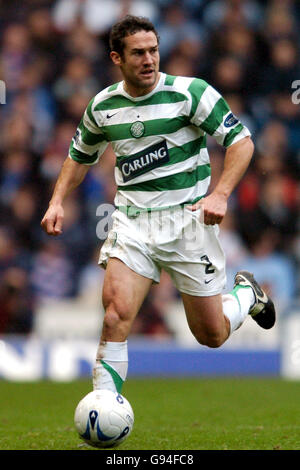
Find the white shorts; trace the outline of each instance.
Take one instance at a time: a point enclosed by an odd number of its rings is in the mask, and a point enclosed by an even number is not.
[[[112,214],[113,224],[103,245],[100,252],[99,264],[105,268],[110,257],[114,257],[120,259],[130,268],[137,273],[158,283],[160,279],[161,268],[169,273],[176,287],[180,292],[196,296],[209,296],[221,293],[226,284],[225,265],[225,257],[218,238],[219,229],[217,225],[206,225],[200,220],[201,210],[193,212],[186,208],[177,206],[176,208],[142,213],[134,217],[129,217],[118,209]]]

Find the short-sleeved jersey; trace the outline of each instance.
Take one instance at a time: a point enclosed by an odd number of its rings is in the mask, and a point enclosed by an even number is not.
[[[234,116],[225,100],[215,89],[203,80],[191,77],[171,76],[160,72],[160,77],[156,87],[149,94],[134,98],[124,91],[124,82],[117,83],[103,90],[90,101],[78,127],[70,146],[69,156],[77,162],[89,165],[96,164],[110,142],[116,155],[115,174],[117,189],[115,205],[120,208],[127,207],[156,210],[180,204],[195,202],[205,195],[210,183],[211,168],[206,139],[207,134],[213,137],[221,146],[228,147],[244,137],[250,135],[249,130]]]

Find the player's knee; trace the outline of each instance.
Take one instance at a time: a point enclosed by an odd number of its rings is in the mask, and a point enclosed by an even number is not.
[[[130,315],[130,312],[132,309],[130,302],[128,298],[124,298],[124,296],[119,296],[115,289],[109,289],[111,290],[106,289],[103,293],[102,299],[103,305],[105,312],[117,314],[121,319],[123,319]],[[113,315],[112,318],[116,318]]]
[[[224,338],[220,335],[213,335],[210,337],[208,337],[206,344],[209,348],[219,348],[224,342]]]
[[[206,346],[210,348],[219,348],[224,343],[224,339],[222,335],[218,332],[204,332],[206,333],[201,332],[200,334],[196,335],[194,335],[198,342],[202,345]]]
[[[127,311],[125,307],[119,308],[115,303],[111,303],[106,306],[106,308],[103,323],[103,328],[109,335],[118,333],[120,335],[127,337],[128,333],[128,330],[130,326],[130,319]]]
[[[106,310],[104,317],[103,323],[106,329],[113,329],[117,327],[120,322],[120,318],[118,313],[114,310]]]

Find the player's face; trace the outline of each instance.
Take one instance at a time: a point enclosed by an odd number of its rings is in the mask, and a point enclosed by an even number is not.
[[[128,36],[123,40],[125,45],[122,58],[117,52],[111,52],[111,58],[116,65],[119,65],[124,78],[126,90],[133,96],[140,96],[149,93],[157,84],[159,77],[159,58],[158,43],[156,35],[152,32],[140,31],[132,35]]]

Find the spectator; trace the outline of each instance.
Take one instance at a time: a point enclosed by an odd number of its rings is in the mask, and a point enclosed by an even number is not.
[[[62,32],[67,32],[75,28],[78,24],[83,23],[89,31],[98,34],[102,34],[106,33],[119,17],[129,14],[134,14],[138,16],[147,16],[154,22],[158,12],[155,3],[148,0],[61,0],[57,0],[54,5],[52,14],[55,27]]]
[[[240,60],[232,56],[221,56],[215,63],[212,69],[210,80],[213,80],[215,86],[222,94],[235,93],[241,94],[245,91],[246,77],[245,68]]]
[[[4,217],[10,220],[10,226],[18,243],[21,247],[29,252],[34,250],[39,239],[37,231],[38,221],[38,200],[37,193],[33,185],[28,186],[24,185],[17,190],[12,198],[9,210],[4,211]]]
[[[0,286],[0,334],[26,334],[30,333],[33,325],[34,309],[35,308],[31,290],[28,284],[28,277],[26,271],[19,268],[9,268],[2,279]]]
[[[249,257],[246,257],[240,268],[241,270],[245,265],[252,272],[254,272],[258,282],[272,297],[276,303],[279,315],[283,315],[286,311],[294,298],[296,291],[296,283],[295,266],[288,256],[282,253],[277,249],[279,236],[277,231],[273,229],[267,228],[260,233],[260,235],[251,246]]]
[[[67,61],[64,68],[61,76],[55,81],[53,88],[54,95],[57,101],[60,105],[60,113],[63,118],[68,118],[70,113],[69,108],[73,101],[78,94],[85,97],[84,104],[84,108],[86,107],[89,101],[99,90],[99,84],[97,80],[93,75],[92,68],[90,62],[83,57],[78,56],[74,56]]]
[[[32,42],[34,48],[38,56],[46,58],[49,63],[50,60],[51,66],[55,66],[55,54],[59,45],[59,38],[56,33],[49,8],[41,6],[42,7],[36,6],[28,15],[27,22],[27,26]]]
[[[45,149],[41,159],[40,168],[40,172],[43,177],[51,185],[53,181],[57,178],[60,168],[65,157],[68,152],[70,142],[74,134],[75,130],[75,126],[72,121],[68,120],[61,120],[56,123],[54,131],[54,135],[52,135],[48,145]]]
[[[26,271],[28,275],[31,267],[31,258],[30,253],[21,247],[18,243],[14,234],[12,230],[4,226],[0,226],[0,284],[2,284],[4,278],[7,271],[14,268]]]
[[[243,24],[250,27],[255,30],[260,27],[263,16],[263,11],[259,3],[253,0],[233,0],[225,1],[215,0],[211,2],[208,2],[204,10],[203,18],[206,26],[210,29],[218,29],[225,25],[229,25],[230,27]]]
[[[187,42],[190,46],[190,54],[193,50],[197,56],[202,47],[202,42],[204,38],[204,31],[199,23],[198,25],[193,19],[188,16],[186,8],[179,2],[171,2],[166,8],[158,26],[158,30],[160,37],[160,53],[162,62],[166,61],[170,54],[179,49],[182,43]]]
[[[275,41],[279,39],[288,39],[297,40],[298,35],[297,26],[296,5],[292,2],[287,2],[275,0],[268,3],[266,10],[262,29],[263,33],[269,44],[271,44]]]
[[[1,142],[2,146],[1,151],[7,152],[16,151],[24,151],[25,149],[30,152],[32,151],[32,128],[29,122],[21,116],[17,114],[12,114],[4,121],[1,129],[0,130]]]
[[[32,61],[33,53],[29,32],[25,25],[14,23],[7,25],[3,33],[2,42],[2,46],[0,50],[0,65],[2,77],[7,86],[7,93],[12,96],[19,91],[22,81],[22,74],[26,66]]]
[[[295,78],[300,76],[300,71],[298,58],[299,54],[297,43],[290,39],[279,39],[270,46],[270,63],[263,68],[261,76],[260,87],[261,93],[265,95],[269,95],[274,92],[288,91],[290,94],[291,85]]]
[[[271,228],[276,229],[278,234],[276,248],[279,249],[288,250],[290,242],[296,231],[296,216],[297,212],[296,199],[296,187],[290,179],[281,174],[274,174],[265,179],[264,182],[259,184],[258,189],[257,199],[252,205],[251,209],[247,210],[241,206],[239,213],[240,230],[248,244],[252,245],[266,229]]]
[[[57,241],[47,240],[36,252],[33,258],[33,263],[30,281],[36,298],[38,303],[42,302],[46,302],[52,299],[64,299],[72,297],[75,293],[76,287],[74,284],[74,267],[72,261],[67,257],[65,246]]]
[[[32,166],[31,154],[25,151],[27,150],[13,150],[4,154],[3,158],[2,175],[0,179],[0,204],[5,207],[9,207],[16,192],[24,184],[30,181]]]

